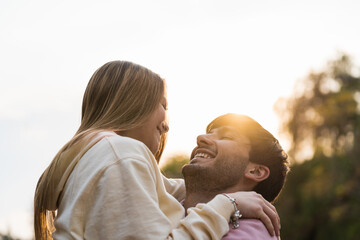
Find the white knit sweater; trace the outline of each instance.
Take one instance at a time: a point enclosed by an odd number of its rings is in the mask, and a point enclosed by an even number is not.
[[[184,218],[185,214],[182,205],[178,202],[185,197],[185,190],[183,181],[166,179],[160,172],[155,159],[150,151],[142,142],[113,134],[113,136],[106,137],[93,146],[80,160],[71,174],[65,186],[64,193],[61,199],[55,223],[56,230],[53,234],[53,239],[219,239],[228,232],[228,221],[233,211],[233,207],[231,203],[225,196],[219,195],[207,204],[199,204],[195,207],[188,210],[188,215]]]

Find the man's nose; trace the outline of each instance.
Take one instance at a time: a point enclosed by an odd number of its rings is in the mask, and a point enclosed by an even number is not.
[[[197,145],[199,146],[206,145],[210,145],[214,144],[214,140],[207,134],[202,134],[204,135],[199,135],[197,138]]]

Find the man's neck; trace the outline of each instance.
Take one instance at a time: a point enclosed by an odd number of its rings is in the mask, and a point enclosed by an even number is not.
[[[184,208],[187,209],[195,206],[199,203],[207,203],[217,195],[217,193],[202,192],[198,191],[199,192],[187,192],[186,197],[184,201]]]

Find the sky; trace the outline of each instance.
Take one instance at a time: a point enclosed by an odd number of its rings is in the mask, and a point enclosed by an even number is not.
[[[278,99],[292,96],[296,80],[303,78],[312,70],[319,70],[340,51],[351,55],[358,64],[360,59],[360,2],[355,0],[332,0],[274,1],[258,0],[249,1],[235,0],[183,0],[179,1],[167,0],[96,1],[0,0],[0,207],[0,233],[8,233],[23,239],[30,239],[32,235],[32,201],[37,180],[60,148],[73,136],[80,123],[81,103],[83,94],[88,81],[95,70],[106,62],[114,60],[128,60],[142,65],[161,75],[167,81],[168,93],[170,129],[167,147],[164,153],[166,159],[176,153],[189,154],[196,143],[196,136],[203,133],[207,124],[217,116],[230,112],[249,115],[280,139],[285,149],[289,147],[287,142],[278,131],[281,116],[275,114],[273,106]]]

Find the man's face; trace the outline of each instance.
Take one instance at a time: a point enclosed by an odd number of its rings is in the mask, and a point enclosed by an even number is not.
[[[220,191],[238,184],[242,177],[249,160],[249,153],[251,148],[250,141],[247,137],[241,134],[236,128],[229,126],[224,126],[213,129],[208,133],[203,135],[199,135],[197,139],[197,145],[192,152],[189,164],[184,166],[182,171],[185,178],[186,184],[195,190],[214,191]]]

